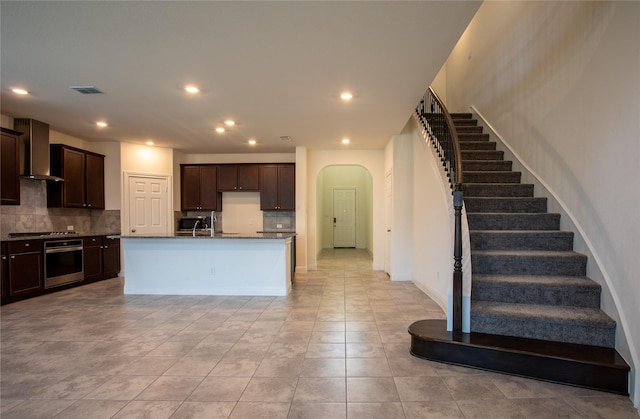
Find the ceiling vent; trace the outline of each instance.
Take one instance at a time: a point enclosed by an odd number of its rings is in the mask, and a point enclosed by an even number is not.
[[[98,89],[94,86],[71,86],[70,88],[82,94],[99,94],[104,93]]]
[[[288,142],[292,141],[292,138],[289,136],[280,136],[280,140],[284,142]]]

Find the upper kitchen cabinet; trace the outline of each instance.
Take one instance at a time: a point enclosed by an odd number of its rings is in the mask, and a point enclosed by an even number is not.
[[[47,182],[47,207],[105,209],[104,180],[104,156],[94,153],[61,144],[51,144],[50,152],[51,175],[63,178],[65,182]]]
[[[218,182],[217,187],[219,192],[242,191],[256,192],[259,191],[259,165],[255,164],[232,164],[228,165],[218,165]]]
[[[22,133],[5,128],[1,128],[0,161],[1,178],[0,193],[0,205],[20,205],[19,167],[19,137]]]
[[[216,165],[181,165],[181,211],[196,211],[200,210],[207,211],[216,211],[221,210],[221,200],[218,196],[217,183],[217,169]]]
[[[261,210],[286,210],[291,211],[295,210],[295,164],[267,164],[260,166],[260,202]]]

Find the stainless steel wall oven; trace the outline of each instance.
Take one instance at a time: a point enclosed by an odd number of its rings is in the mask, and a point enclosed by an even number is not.
[[[83,246],[81,238],[72,240],[67,240],[45,241],[44,246],[44,253],[45,276],[44,287],[49,288],[83,280],[84,276],[83,267]]]

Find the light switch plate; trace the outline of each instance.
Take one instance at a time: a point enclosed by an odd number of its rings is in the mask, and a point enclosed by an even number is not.
[[[282,224],[276,224],[276,228],[280,229],[281,227],[282,229]]]

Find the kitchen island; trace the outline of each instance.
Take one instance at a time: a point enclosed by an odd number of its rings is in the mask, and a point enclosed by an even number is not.
[[[124,259],[125,294],[202,295],[240,295],[263,296],[285,296],[290,292],[293,275],[293,245],[294,233],[217,234],[213,238],[208,235],[187,236],[181,235],[160,237],[154,236],[121,236]]]

